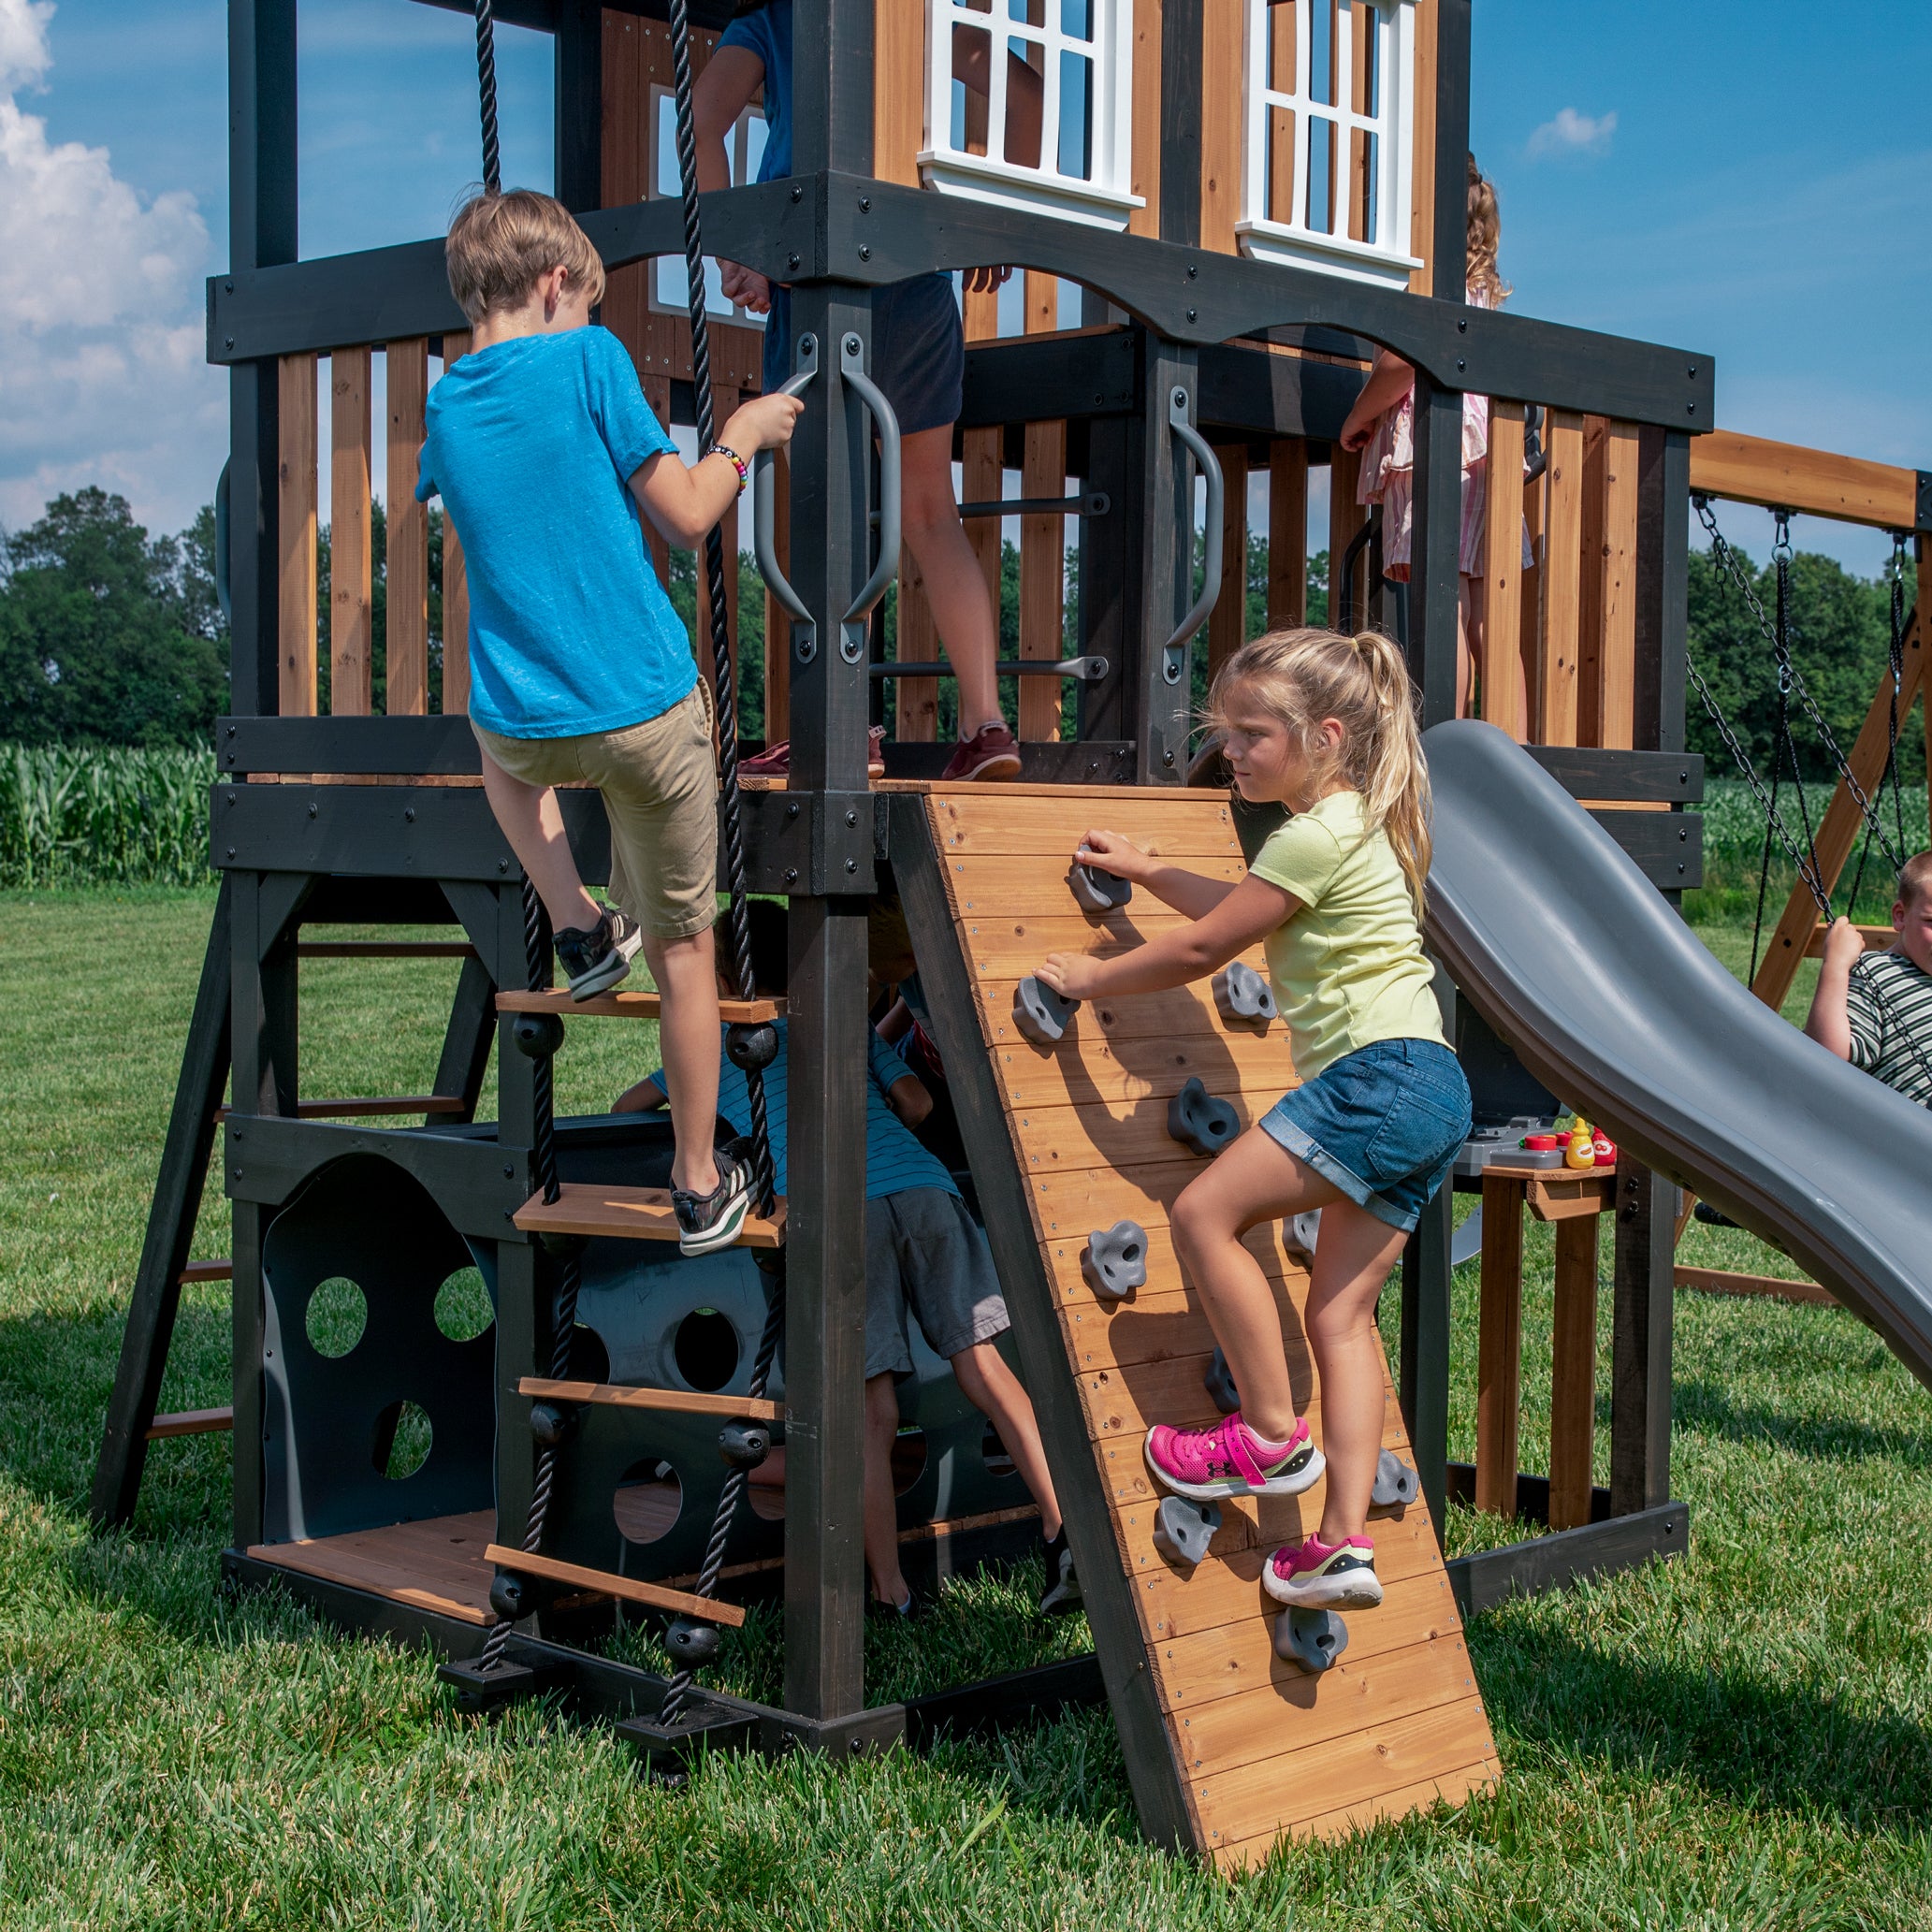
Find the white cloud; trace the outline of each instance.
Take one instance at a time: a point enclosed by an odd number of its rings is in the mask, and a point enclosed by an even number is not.
[[[108,149],[50,140],[45,118],[22,110],[20,94],[45,87],[53,64],[47,33],[55,7],[43,0],[0,0],[0,521],[14,528],[34,519],[50,495],[92,482],[128,496],[138,516],[159,529],[174,529],[211,496],[225,438],[225,385],[205,363],[200,280],[209,257],[210,240],[193,196],[175,191],[146,201],[114,173]]]
[[[1537,127],[1529,138],[1526,153],[1533,158],[1578,153],[1602,153],[1607,152],[1619,120],[1615,110],[1592,118],[1566,106],[1550,121]]]

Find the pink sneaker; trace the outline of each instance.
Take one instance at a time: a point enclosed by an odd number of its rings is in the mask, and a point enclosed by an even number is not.
[[[1325,1546],[1313,1533],[1298,1544],[1278,1548],[1264,1566],[1261,1579],[1268,1593],[1281,1603],[1303,1607],[1368,1608],[1382,1605],[1384,1593],[1375,1571],[1373,1543],[1365,1536],[1352,1536],[1334,1546]]]
[[[791,747],[789,739],[778,742],[754,757],[740,761],[740,776],[755,777],[789,777],[791,763]],[[886,769],[882,752],[885,732],[884,726],[873,726],[868,730],[867,764],[868,778],[883,777]]]
[[[1321,1476],[1326,1461],[1313,1442],[1306,1421],[1299,1419],[1286,1445],[1270,1444],[1249,1428],[1238,1412],[1208,1427],[1184,1430],[1158,1424],[1150,1430],[1144,1451],[1149,1467],[1165,1487],[1184,1497],[1206,1502],[1244,1495],[1295,1495],[1306,1490]]]

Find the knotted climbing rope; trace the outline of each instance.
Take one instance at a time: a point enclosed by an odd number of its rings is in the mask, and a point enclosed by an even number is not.
[[[722,796],[732,975],[741,1000],[756,998],[748,909],[738,763],[735,677],[729,638],[722,532],[716,524],[706,534],[705,551]],[[688,4],[671,0],[677,150],[680,170],[699,448],[707,452],[716,440],[697,181]],[[771,1212],[776,1185],[763,1074],[776,1055],[777,1040],[771,1025],[734,1024],[727,1029],[726,1054],[745,1074],[748,1098],[754,1200],[761,1212]],[[561,1023],[548,1014],[529,1016],[516,1028],[517,1044],[532,1058],[533,1176],[546,1203],[559,1199],[552,1058],[561,1037]],[[488,195],[501,193],[492,0],[474,0],[484,188]],[[552,1305],[551,1380],[567,1380],[581,1279],[581,1241],[566,1237],[555,1246],[556,1292]],[[533,1555],[541,1548],[564,1429],[553,1409],[539,1404],[531,1418],[540,1447],[521,1550]],[[711,1596],[719,1577],[732,1521],[757,1454],[748,1460],[741,1451],[731,1462],[697,1583],[697,1595]],[[670,1680],[659,1716],[673,1724],[686,1701],[694,1663],[716,1651],[716,1627],[680,1618],[669,1633],[672,1649],[687,1659]],[[783,1324],[784,1268],[781,1249],[769,1266],[766,1317],[748,1391],[754,1401],[764,1396]],[[527,985],[534,992],[549,987],[551,935],[540,900],[528,879],[523,887]],[[516,1619],[528,1611],[516,1578],[500,1576],[490,1598],[498,1615],[479,1661],[485,1675],[500,1665]]]

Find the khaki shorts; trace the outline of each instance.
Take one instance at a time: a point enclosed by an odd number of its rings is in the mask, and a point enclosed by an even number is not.
[[[702,677],[690,694],[660,716],[618,731],[534,739],[506,738],[472,724],[483,750],[509,776],[538,787],[588,782],[602,794],[611,830],[610,896],[652,938],[682,938],[711,928],[716,917],[717,838],[717,778],[710,694]]]

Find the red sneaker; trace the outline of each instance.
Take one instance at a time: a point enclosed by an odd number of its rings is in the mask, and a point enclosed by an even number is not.
[[[788,739],[770,747],[753,758],[741,761],[739,770],[742,777],[788,777],[791,766],[791,745]],[[867,760],[867,776],[872,778],[882,777],[886,772],[882,752],[885,732],[884,726],[873,726],[868,731]]]
[[[1006,781],[1019,776],[1023,763],[1012,732],[1002,722],[994,722],[982,726],[969,738],[961,740],[941,776],[941,783]]]

